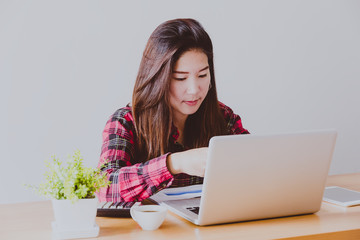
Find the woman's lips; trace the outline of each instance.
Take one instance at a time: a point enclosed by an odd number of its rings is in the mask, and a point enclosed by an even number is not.
[[[183,102],[190,106],[195,106],[197,104],[198,100],[193,100],[195,101],[185,101]]]

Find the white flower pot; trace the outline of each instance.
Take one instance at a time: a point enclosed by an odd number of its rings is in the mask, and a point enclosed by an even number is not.
[[[53,209],[54,213],[56,228],[61,231],[84,231],[94,229],[95,226],[97,226],[95,222],[98,201],[96,197],[92,199],[81,199],[73,203],[69,200],[52,200]]]

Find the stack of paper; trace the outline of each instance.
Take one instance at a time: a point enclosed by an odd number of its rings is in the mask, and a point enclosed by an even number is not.
[[[173,200],[186,199],[198,197],[201,197],[202,191],[202,184],[197,184],[199,185],[194,185],[183,187],[171,188],[167,188],[163,190],[160,191],[152,196],[151,197],[152,200],[154,200],[159,203],[164,201]]]

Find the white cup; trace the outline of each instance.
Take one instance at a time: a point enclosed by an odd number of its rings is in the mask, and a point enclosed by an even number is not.
[[[136,205],[132,207],[131,206],[130,212],[131,216],[140,226],[143,230],[154,230],[158,228],[163,222],[165,218],[167,212],[167,208],[163,206],[157,205]]]

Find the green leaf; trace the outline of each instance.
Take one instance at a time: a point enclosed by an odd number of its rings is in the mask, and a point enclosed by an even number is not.
[[[39,194],[52,199],[59,199],[57,200],[66,199],[71,200],[74,202],[79,199],[90,198],[94,197],[96,191],[103,187],[107,187],[110,183],[108,180],[107,175],[96,168],[92,168],[84,167],[83,162],[83,158],[78,150],[71,156],[69,156],[66,162],[66,167],[54,156],[52,156],[51,160],[45,162],[48,170],[44,173],[45,181],[38,185],[39,186],[26,185],[26,187],[33,189]]]

